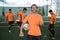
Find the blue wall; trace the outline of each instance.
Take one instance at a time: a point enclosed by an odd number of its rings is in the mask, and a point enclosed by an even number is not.
[[[9,9],[13,9],[12,10],[15,16],[17,12],[22,11],[22,9],[25,7],[4,7],[4,13],[6,14],[7,13]],[[48,16],[48,10],[46,6],[42,7],[39,7],[37,12],[41,14],[43,16]],[[27,15],[30,13],[31,13],[31,8],[30,7],[26,7],[27,8],[27,12],[24,14]],[[0,17],[2,15],[3,7],[0,7]]]

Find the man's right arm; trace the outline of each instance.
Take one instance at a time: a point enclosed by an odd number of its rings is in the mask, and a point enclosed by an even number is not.
[[[42,16],[40,18],[40,25],[43,26],[44,26],[44,22]]]
[[[23,21],[23,22],[20,29],[20,36],[24,35],[23,34],[23,30],[22,32],[23,26],[28,20],[28,16],[29,17],[28,15]]]

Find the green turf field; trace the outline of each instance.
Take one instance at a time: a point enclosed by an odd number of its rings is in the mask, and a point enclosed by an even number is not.
[[[22,38],[20,38],[19,35],[19,31],[17,25],[15,24],[16,25],[11,28],[12,32],[10,34],[8,31],[8,23],[4,23],[2,18],[0,21],[0,40],[27,40],[27,31],[24,31],[23,29],[25,36]],[[49,18],[44,18],[44,21],[48,21],[43,24],[45,24],[43,28],[41,25],[42,37],[42,39],[45,40],[50,40],[50,36],[49,35],[50,33],[48,29],[49,24],[48,19]],[[57,19],[58,22],[56,23],[55,30],[55,36],[56,40],[60,40],[60,22],[59,21],[60,19]]]
[[[20,38],[19,35],[18,27],[16,26],[15,26],[11,28],[12,32],[10,34],[8,31],[8,26],[0,26],[0,40],[27,40],[27,31],[24,31],[23,29],[25,36],[22,38]],[[44,40],[49,40],[50,39],[49,34],[50,33],[48,29],[48,22],[47,24],[46,22],[44,27],[41,27],[42,35],[43,33],[42,38]],[[55,36],[56,40],[60,40],[60,25],[56,25],[55,28],[55,32],[56,32]],[[59,23],[58,22],[58,24],[59,24]]]

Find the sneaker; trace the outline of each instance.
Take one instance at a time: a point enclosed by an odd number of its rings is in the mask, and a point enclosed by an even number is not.
[[[11,31],[12,30],[9,30],[9,34]]]
[[[55,40],[55,37],[52,37],[53,40]]]

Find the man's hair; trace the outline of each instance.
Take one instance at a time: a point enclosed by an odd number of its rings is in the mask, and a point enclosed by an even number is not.
[[[49,10],[49,12],[54,12],[51,10]]]
[[[10,8],[9,11],[12,11]]]
[[[26,10],[27,10],[24,6],[23,11]]]
[[[39,7],[35,4],[34,3],[31,7],[32,9],[32,6],[36,6],[37,9]]]

